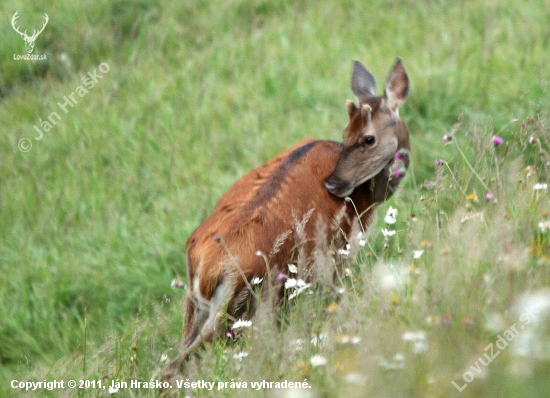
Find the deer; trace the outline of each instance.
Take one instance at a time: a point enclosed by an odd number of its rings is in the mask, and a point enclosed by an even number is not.
[[[184,307],[184,330],[179,352],[163,371],[163,380],[171,380],[183,372],[186,363],[201,347],[228,332],[235,321],[252,318],[259,298],[251,284],[252,280],[273,280],[272,275],[288,274],[287,264],[299,250],[304,257],[305,268],[311,267],[313,250],[319,239],[328,247],[342,247],[355,222],[366,228],[372,221],[376,206],[393,195],[409,166],[409,129],[399,114],[399,109],[408,96],[409,79],[402,61],[398,57],[387,79],[383,96],[376,96],[376,85],[374,77],[359,61],[355,61],[350,84],[359,104],[349,99],[346,104],[349,120],[342,132],[343,142],[338,142],[308,138],[241,177],[231,188],[221,196],[210,216],[190,235],[186,243],[188,289]],[[279,303],[284,299],[284,286],[274,284]],[[303,220],[301,234],[291,233],[296,227],[296,220]],[[271,250],[278,239],[277,250]]]
[[[33,34],[30,36],[27,35],[27,31],[21,32],[16,25],[16,21],[19,16],[17,10],[16,13],[13,15],[11,23],[14,30],[22,36],[25,42],[25,47],[28,54],[32,53],[34,49],[35,42],[39,34],[43,31],[47,24],[49,20],[48,14],[44,14],[44,22],[40,30],[33,30]]]

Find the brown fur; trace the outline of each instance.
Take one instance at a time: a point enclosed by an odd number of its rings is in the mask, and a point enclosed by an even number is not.
[[[357,213],[361,214],[360,222],[365,229],[371,220],[375,205],[391,196],[400,180],[391,176],[397,167],[408,168],[409,131],[396,111],[406,95],[409,83],[399,60],[390,77],[386,90],[393,85],[401,87],[400,91],[390,93],[391,103],[388,94],[378,98],[373,95],[374,87],[364,85],[375,81],[365,68],[354,70],[354,78],[360,79],[353,88],[360,101],[358,108],[354,103],[348,103],[349,122],[343,132],[344,143],[317,140],[308,138],[243,176],[220,198],[212,213],[193,233],[187,241],[187,263],[189,290],[185,306],[185,331],[179,354],[164,372],[164,379],[175,377],[194,350],[228,330],[223,324],[231,325],[236,319],[252,316],[255,296],[249,282],[256,276],[266,281],[281,272],[288,273],[287,264],[300,251],[304,257],[300,260],[309,267],[313,250],[320,238],[324,247],[338,248],[350,232]],[[339,197],[341,192],[350,191],[351,202]],[[296,224],[308,217],[301,232],[296,230]],[[403,159],[393,158],[398,149],[405,150]],[[364,144],[365,137],[373,137],[374,143]],[[374,173],[374,177],[355,185],[359,181]],[[283,289],[281,285],[277,293],[282,299]],[[279,244],[278,250],[273,254],[275,241]],[[343,210],[345,217],[337,217]],[[332,225],[335,219],[339,220],[337,225]],[[320,229],[326,232],[320,236]]]

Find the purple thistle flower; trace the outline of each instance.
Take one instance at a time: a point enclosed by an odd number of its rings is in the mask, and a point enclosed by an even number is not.
[[[494,195],[492,193],[488,192],[487,192],[485,196],[485,198],[488,202],[489,201],[494,199]]]
[[[407,169],[404,167],[400,167],[400,168],[396,170],[395,169],[394,176],[396,179],[400,179],[403,178],[406,173]]]
[[[407,156],[408,152],[405,148],[401,148],[395,153],[394,158],[398,160],[403,160]]]
[[[283,283],[285,281],[286,277],[287,276],[283,273],[281,273],[277,276],[277,280],[281,283]]]
[[[493,136],[491,140],[492,144],[496,147],[502,145],[504,141],[500,136],[495,136],[497,135]]]

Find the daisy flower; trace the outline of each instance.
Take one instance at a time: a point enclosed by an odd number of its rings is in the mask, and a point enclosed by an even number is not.
[[[232,325],[231,329],[247,328],[251,326],[252,325],[252,321],[239,319]]]
[[[328,360],[324,357],[320,355],[316,355],[310,358],[310,362],[313,367],[325,366],[328,362]]]
[[[413,345],[413,352],[416,354],[422,353],[427,351],[428,347],[426,340],[427,334],[423,331],[409,331],[402,334],[402,339],[406,341],[410,341]]]
[[[260,284],[263,280],[263,278],[255,277],[251,280],[250,284],[253,285],[255,285]]]
[[[285,285],[285,289],[290,289],[296,287],[297,283],[297,280],[293,278],[290,278],[286,280]]]
[[[414,250],[413,253],[413,257],[414,259],[418,259],[423,255],[424,251],[425,250]]]
[[[395,224],[396,222],[396,217],[398,212],[397,209],[394,208],[390,206],[388,210],[387,211],[386,215],[384,218],[384,222],[387,224]]]
[[[233,355],[233,358],[238,360],[241,361],[243,361],[241,360],[249,355],[249,353],[248,352],[242,351]]]

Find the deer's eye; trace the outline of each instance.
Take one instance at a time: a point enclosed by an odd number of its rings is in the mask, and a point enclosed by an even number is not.
[[[363,146],[371,146],[375,144],[376,140],[374,136],[368,135],[370,136],[366,136],[363,141]]]

